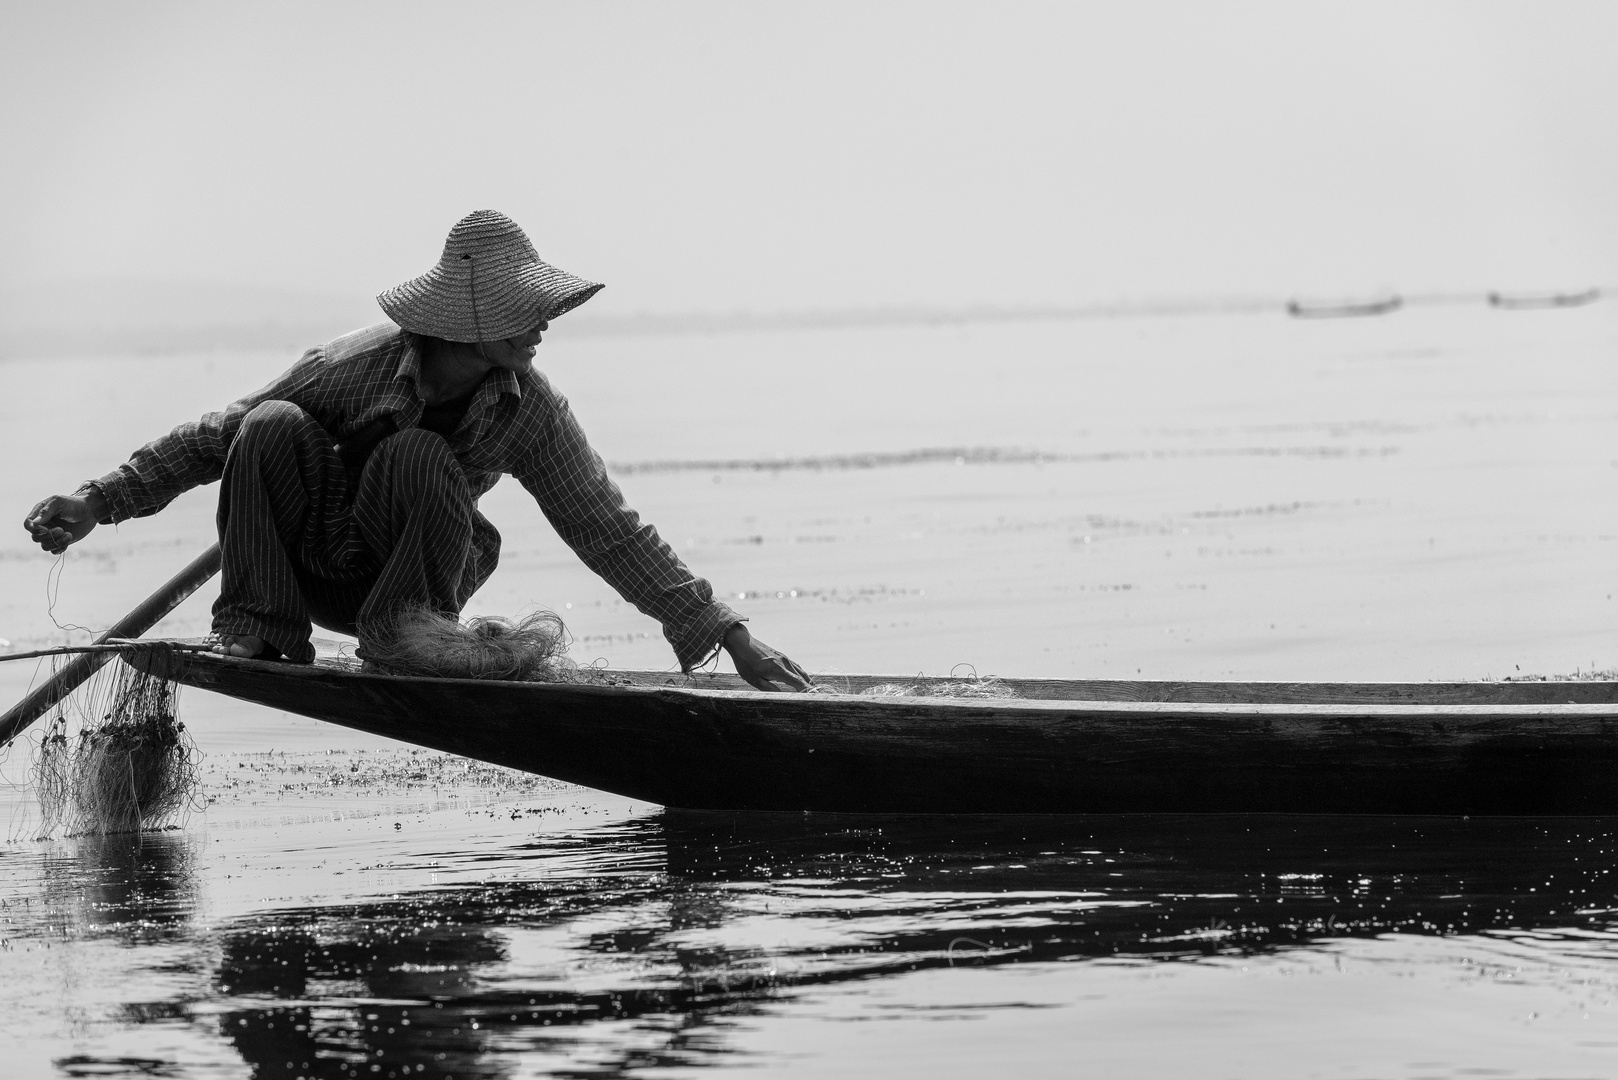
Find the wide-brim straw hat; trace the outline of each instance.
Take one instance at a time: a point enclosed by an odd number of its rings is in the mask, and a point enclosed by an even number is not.
[[[384,312],[401,328],[416,333],[458,342],[492,341],[518,336],[534,328],[542,320],[551,320],[586,301],[603,287],[559,269],[541,260],[522,228],[505,215],[493,210],[478,210],[461,219],[450,231],[439,263],[425,274],[384,291],[376,297]]]

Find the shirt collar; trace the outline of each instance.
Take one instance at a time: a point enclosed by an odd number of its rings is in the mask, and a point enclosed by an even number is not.
[[[407,380],[419,390],[420,382],[420,354],[418,350],[417,337],[413,334],[406,332],[401,334],[402,344],[399,364],[394,378]]]
[[[498,368],[491,370],[480,385],[479,390],[480,396],[485,389],[490,392],[490,397],[497,398],[508,394],[520,399],[521,395],[520,380],[516,374],[506,369]]]

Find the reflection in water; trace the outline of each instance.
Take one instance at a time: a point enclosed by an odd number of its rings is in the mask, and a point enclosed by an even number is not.
[[[1615,834],[1607,820],[1116,817],[1100,818],[860,818],[667,814],[628,825],[534,838],[525,853],[543,873],[535,880],[416,892],[382,902],[268,914],[224,929],[213,989],[226,1007],[219,1028],[259,1076],[502,1076],[552,1063],[564,1075],[612,1076],[657,1066],[716,1064],[727,1059],[726,1028],[810,985],[938,967],[1132,955],[1161,961],[1287,949],[1327,938],[1398,931],[1426,935],[1553,927],[1586,935],[1581,948],[1605,953],[1604,929],[1615,901],[1611,873]]]
[[[180,831],[90,835],[50,844],[44,860],[42,901],[61,927],[92,935],[112,937],[132,946],[183,938],[191,932],[189,924],[198,904],[195,841]]]
[[[1604,924],[1618,891],[1609,869],[1618,837],[1613,820],[1138,815],[1033,818],[933,817],[832,819],[789,815],[677,816],[668,821],[670,875],[689,882],[734,883],[834,902],[832,890],[854,892],[846,917],[896,924],[873,935],[886,951],[958,964],[949,947],[954,935],[969,930],[996,950],[1023,959],[1058,959],[1126,953],[1170,957],[1281,947],[1324,937],[1400,932],[1454,934],[1494,928]]]

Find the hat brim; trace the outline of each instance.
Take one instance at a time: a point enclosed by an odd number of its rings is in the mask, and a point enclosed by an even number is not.
[[[427,273],[384,291],[376,297],[383,311],[401,328],[419,334],[460,342],[490,341],[518,336],[583,304],[604,287],[538,261],[515,268],[503,268],[478,277],[469,262],[466,274],[446,272],[443,262]]]

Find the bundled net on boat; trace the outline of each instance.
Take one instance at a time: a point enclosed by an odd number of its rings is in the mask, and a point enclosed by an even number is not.
[[[119,661],[107,666],[59,707],[36,749],[33,776],[41,807],[43,836],[131,832],[164,827],[194,803],[200,782],[200,754],[176,714],[177,684]]]
[[[367,627],[360,656],[377,671],[389,674],[453,678],[566,683],[590,683],[608,681],[605,671],[579,665],[567,655],[570,639],[562,619],[551,611],[539,611],[515,620],[494,616],[475,617],[464,622],[427,607],[411,606],[401,609],[385,622]]]

